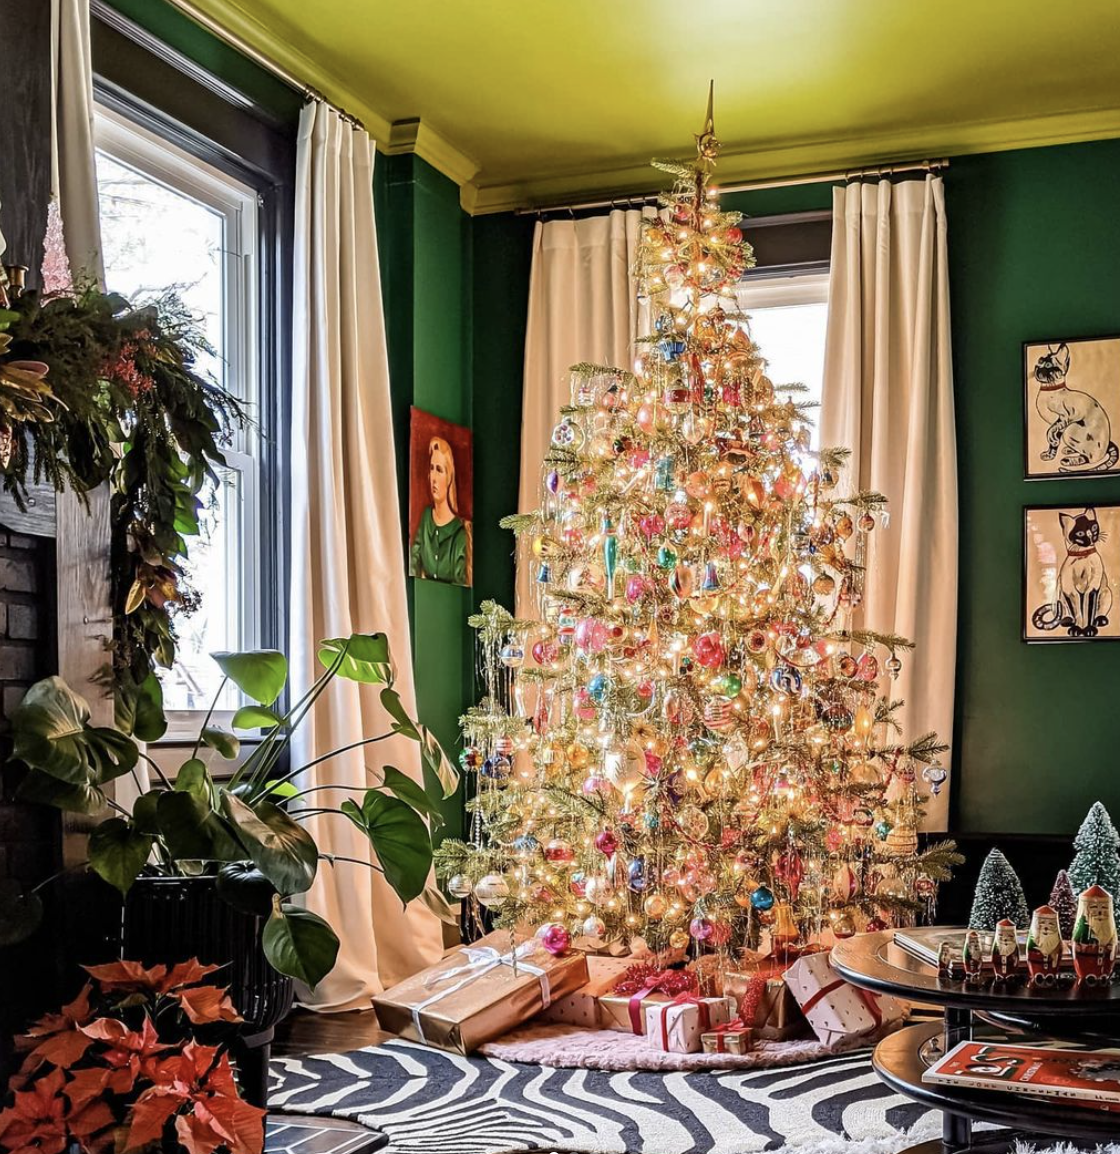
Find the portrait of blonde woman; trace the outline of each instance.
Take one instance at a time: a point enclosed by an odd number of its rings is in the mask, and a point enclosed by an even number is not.
[[[472,534],[469,487],[470,431],[414,409],[412,433],[412,466],[410,576],[460,585],[472,584]]]

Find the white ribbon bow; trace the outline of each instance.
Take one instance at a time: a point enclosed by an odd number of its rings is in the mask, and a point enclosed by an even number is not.
[[[550,978],[547,970],[523,960],[538,949],[537,943],[533,940],[524,942],[512,951],[504,954],[492,947],[464,947],[460,952],[468,958],[465,964],[432,974],[425,978],[423,983],[425,987],[454,981],[453,985],[439,991],[412,1008],[412,1017],[420,1042],[426,1042],[421,1017],[425,1010],[442,999],[456,993],[479,978],[503,965],[511,967],[516,972],[519,968],[538,978],[542,994],[543,1008],[548,1008],[551,1000]]]

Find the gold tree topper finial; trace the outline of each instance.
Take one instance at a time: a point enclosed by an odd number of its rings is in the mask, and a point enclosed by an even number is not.
[[[709,89],[705,122],[701,134],[694,134],[697,146],[698,158],[702,166],[706,169],[714,165],[720,149],[720,143],[714,133],[714,117],[713,113],[714,93],[714,79],[709,82]]]

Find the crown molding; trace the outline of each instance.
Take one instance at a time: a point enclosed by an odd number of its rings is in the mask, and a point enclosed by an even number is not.
[[[1005,121],[985,121],[887,133],[804,142],[777,148],[757,150],[724,146],[716,172],[717,185],[789,177],[918,159],[934,155],[951,157],[1120,137],[1120,108],[1106,108]],[[660,185],[657,173],[646,163],[637,162],[616,168],[507,183],[480,184],[461,197],[464,209],[476,216],[582,199],[620,197],[655,191]]]
[[[480,167],[477,162],[458,149],[428,124],[418,117],[394,122],[391,126],[389,135],[381,150],[390,155],[412,153],[420,157],[461,187],[467,185],[479,171]]]

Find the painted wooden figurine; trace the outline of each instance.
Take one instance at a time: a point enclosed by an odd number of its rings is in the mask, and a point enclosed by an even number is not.
[[[1117,953],[1117,932],[1112,897],[1107,891],[1096,884],[1081,893],[1078,900],[1077,912],[1072,939],[1073,964],[1078,980],[1089,985],[1110,983]]]
[[[983,969],[983,960],[979,932],[969,929],[965,935],[962,950],[962,957],[966,982],[977,984],[982,981]]]
[[[990,957],[994,978],[997,983],[1007,983],[1015,981],[1021,976],[1021,962],[1016,927],[1009,919],[1004,918],[997,923],[995,928]]]
[[[1050,906],[1044,905],[1033,911],[1026,944],[1027,966],[1031,984],[1047,986],[1056,984],[1061,973],[1062,941],[1057,913]]]

